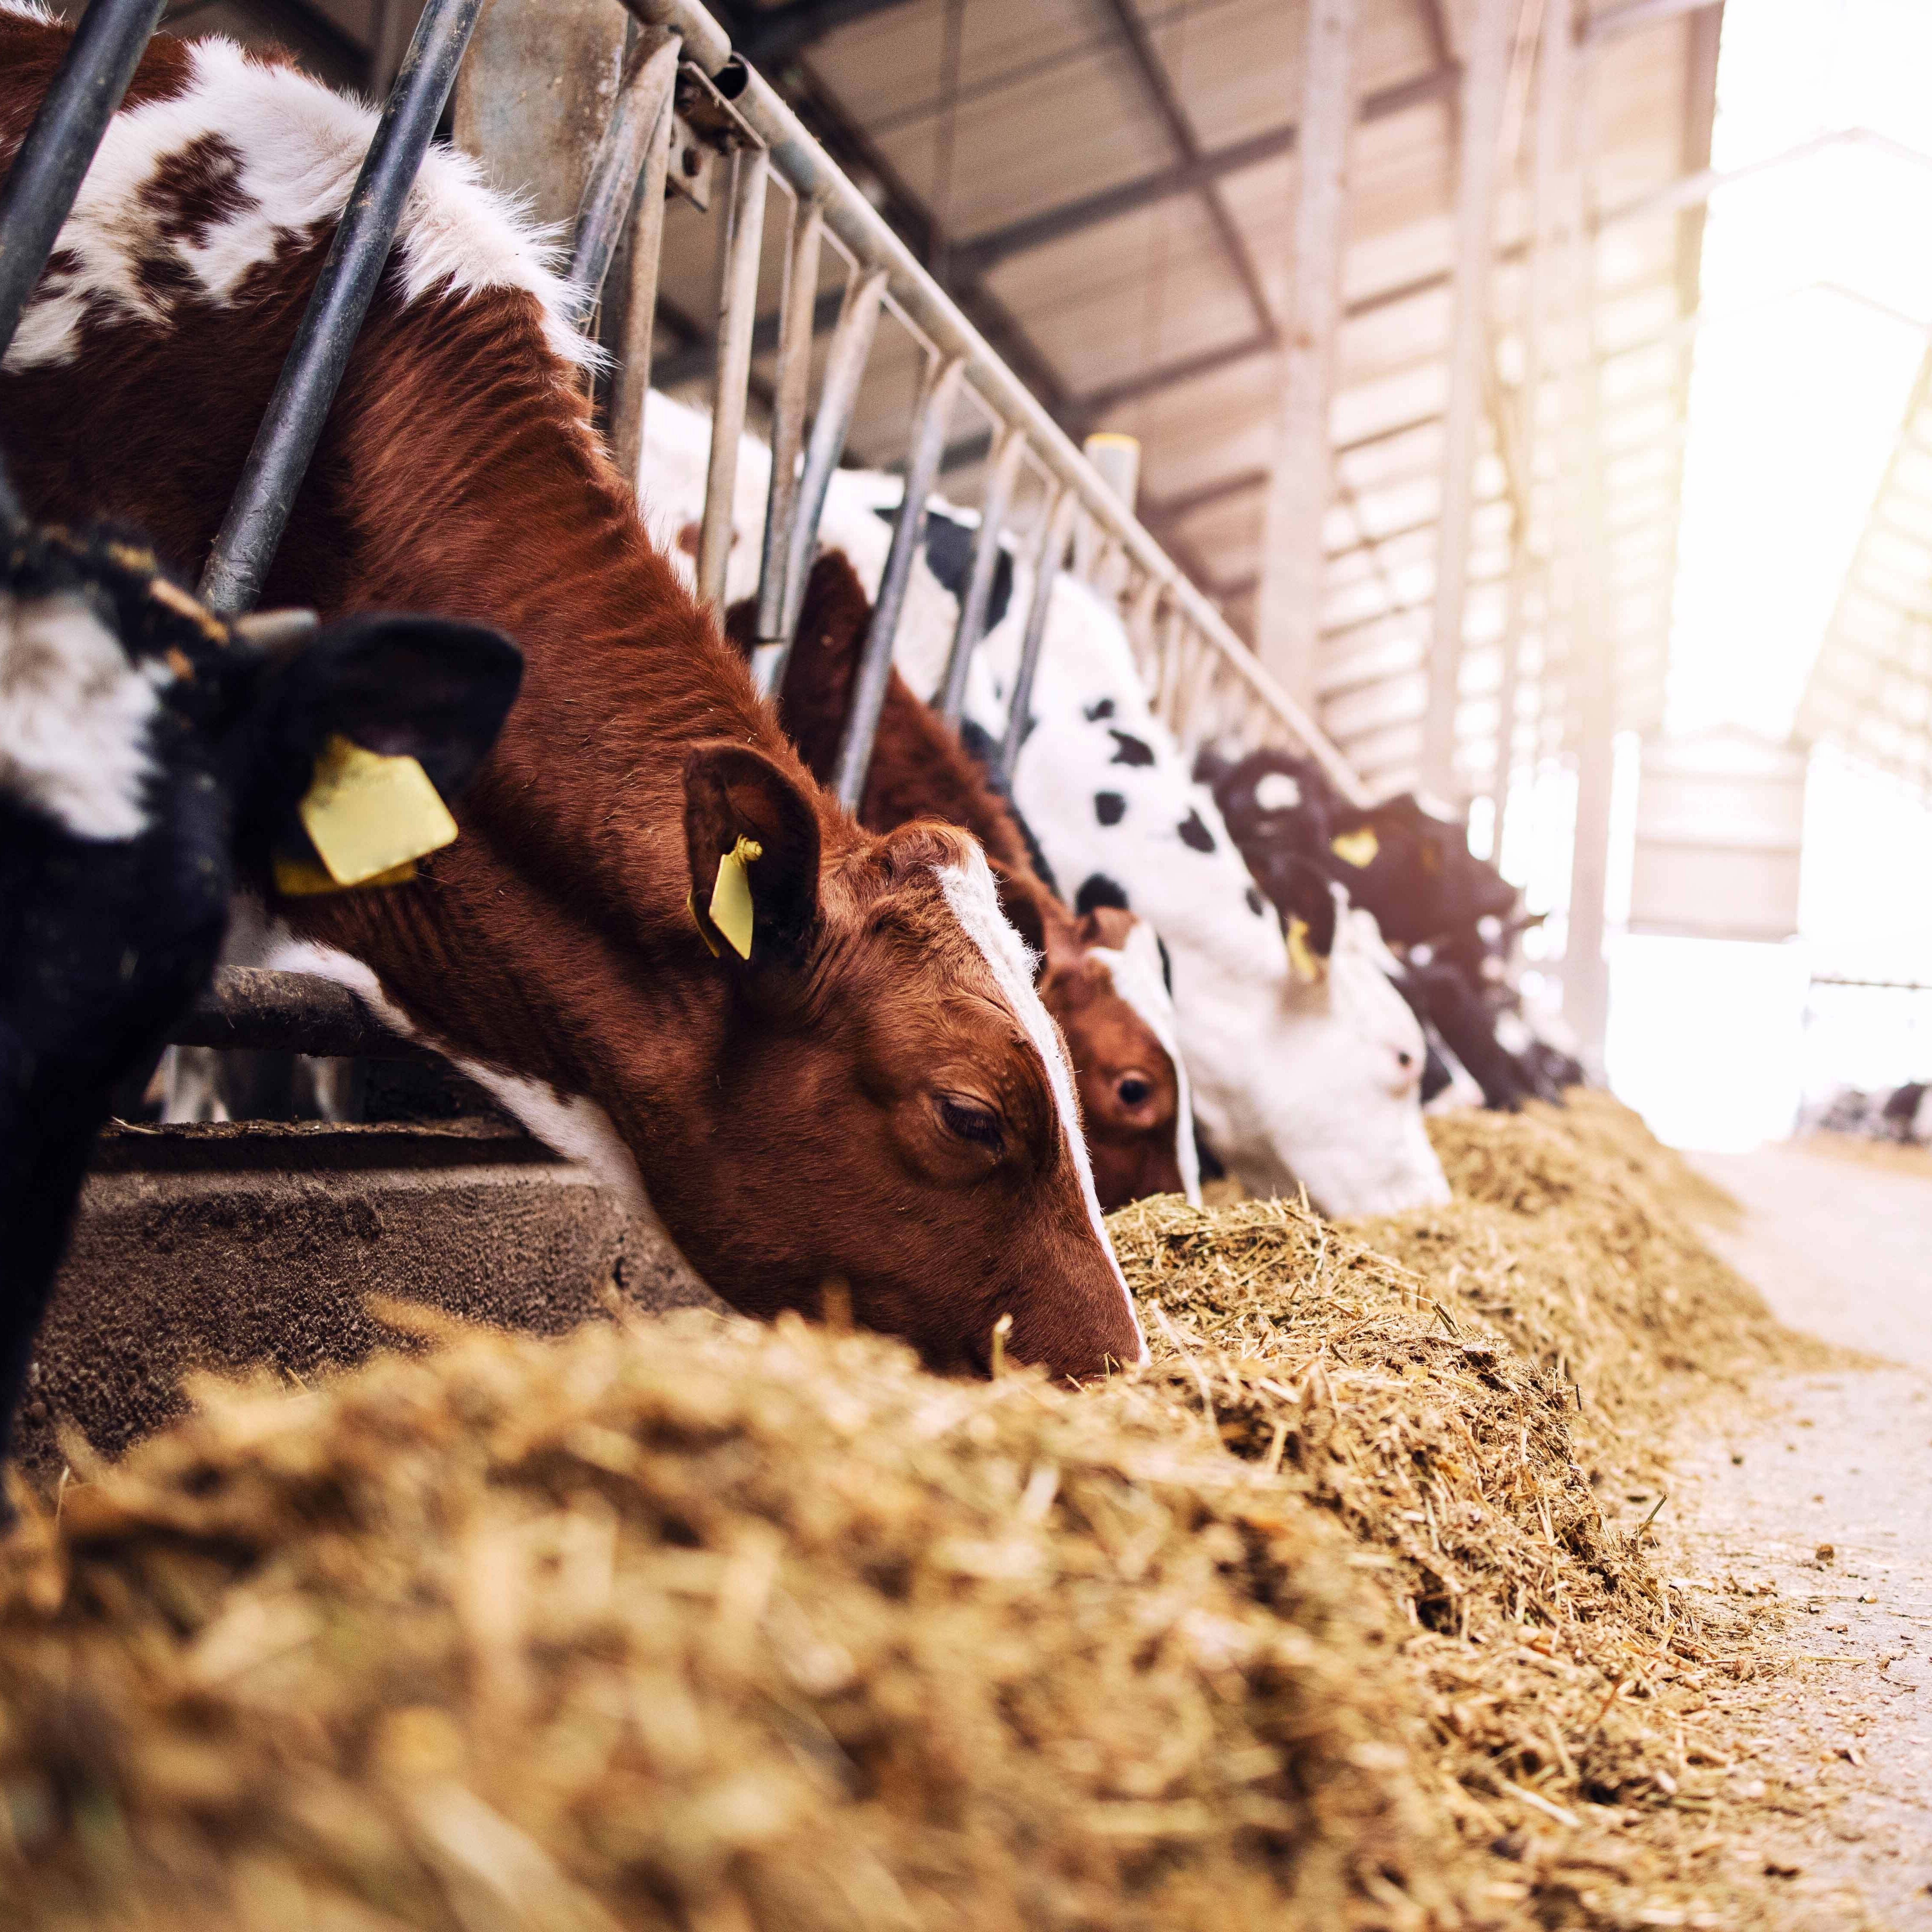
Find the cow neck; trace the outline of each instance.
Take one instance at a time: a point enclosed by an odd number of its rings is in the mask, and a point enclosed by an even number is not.
[[[491,1060],[513,1040],[521,1072],[598,1100],[626,1132],[641,1110],[658,1121],[724,1042],[730,992],[725,974],[700,940],[688,912],[682,766],[691,746],[721,738],[754,746],[791,772],[818,803],[824,854],[835,864],[861,836],[800,766],[738,658],[648,540],[632,499],[585,423],[580,405],[543,344],[533,303],[512,294],[421,304],[371,327],[330,440],[356,481],[356,501],[311,518],[278,568],[277,598],[354,608],[416,608],[494,625],[524,651],[525,682],[491,758],[460,810],[466,836],[431,862],[427,888],[314,901],[290,910],[296,930],[365,959],[412,1019],[433,1036]]]

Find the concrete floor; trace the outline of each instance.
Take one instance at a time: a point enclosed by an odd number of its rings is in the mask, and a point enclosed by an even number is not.
[[[1782,1871],[1804,1923],[1826,1928],[1866,1922],[1852,1900],[1900,1932],[1932,1932],[1932,1177],[1869,1166],[1793,1147],[1698,1158],[1698,1166],[1738,1197],[1745,1211],[1738,1227],[1712,1231],[1712,1243],[1756,1286],[1786,1324],[1883,1360],[1780,1380],[1754,1390],[1751,1401],[1690,1418],[1675,1448],[1674,1531],[1665,1544],[1666,1561],[1708,1588],[1777,1594],[1789,1665],[1766,1698],[1761,1754],[1738,1773],[1784,1778],[1824,1802],[1762,1852]]]

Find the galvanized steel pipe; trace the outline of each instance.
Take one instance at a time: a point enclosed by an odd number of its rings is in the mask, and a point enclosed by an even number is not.
[[[259,596],[367,313],[384,272],[404,206],[448,96],[483,0],[429,0],[417,26],[250,451],[201,582],[201,596],[214,609],[230,614],[248,608]]]
[[[796,628],[830,478],[841,456],[876,329],[887,276],[884,268],[862,266],[855,272],[830,346],[788,540],[784,598],[781,616],[782,646],[772,673],[773,691],[782,688],[784,664]]]
[[[762,153],[742,149],[736,154],[717,344],[716,383],[705,502],[701,522],[697,574],[698,596],[724,619],[727,571],[732,542],[736,472],[746,416],[769,175]]]
[[[756,639],[760,649],[784,644],[783,621],[788,598],[788,564],[800,484],[799,470],[809,395],[814,322],[824,224],[824,204],[814,199],[798,206],[789,254],[780,328],[770,449],[771,461],[758,598]],[[761,688],[772,694],[777,688],[766,674],[781,663],[782,650],[772,650],[760,666]]]
[[[166,0],[92,0],[19,149],[0,196],[0,356],[8,349],[94,159],[108,122],[121,104],[148,41],[158,25]]]
[[[1052,591],[1081,507],[1081,500],[1074,488],[1063,484],[1043,524],[1027,622],[1009,703],[1006,724],[996,763],[995,776],[1001,787],[1009,788],[1024,733],[1031,693],[1050,610]]]
[[[626,220],[634,204],[653,137],[662,134],[664,118],[670,113],[678,56],[678,42],[665,36],[654,45],[640,40],[620,87],[594,159],[574,226],[570,276],[574,299],[572,320],[580,328],[587,326],[595,310]]]
[[[879,591],[860,656],[833,776],[833,786],[842,805],[856,812],[862,795],[878,728],[891,675],[892,647],[925,524],[927,502],[936,481],[946,432],[964,372],[962,358],[934,359],[916,418],[905,482]]]
[[[960,730],[972,655],[983,634],[992,584],[1001,550],[1000,538],[1027,442],[1024,430],[1010,426],[1003,430],[992,458],[967,587],[961,605],[940,695],[940,712],[946,729],[956,735]]]

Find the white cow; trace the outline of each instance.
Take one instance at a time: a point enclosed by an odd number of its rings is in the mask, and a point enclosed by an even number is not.
[[[1013,772],[1014,799],[1075,904],[1118,898],[1150,921],[1166,946],[1197,1112],[1216,1150],[1246,1185],[1262,1193],[1305,1186],[1313,1203],[1330,1214],[1374,1214],[1447,1201],[1449,1190],[1423,1125],[1418,1092],[1426,1047],[1418,1023],[1384,970],[1388,956],[1370,914],[1343,906],[1328,958],[1292,962],[1279,918],[1248,874],[1206,789],[1193,783],[1180,749],[1149,706],[1118,611],[1074,578],[1056,581],[1030,706],[1032,719]],[[1001,730],[1030,589],[1021,569],[1006,620],[983,644],[968,691],[968,713],[991,734]]]

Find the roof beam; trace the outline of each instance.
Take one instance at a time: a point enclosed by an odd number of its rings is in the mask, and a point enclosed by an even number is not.
[[[963,272],[983,275],[1008,257],[1041,247],[1155,203],[1193,191],[1231,174],[1263,164],[1294,152],[1298,139],[1298,125],[1289,123],[1199,154],[1198,159],[1176,164],[1060,205],[955,244],[954,265]],[[1453,94],[1460,78],[1459,68],[1438,68],[1363,98],[1358,116],[1364,122],[1376,121]]]
[[[1133,0],[1099,0],[1112,20],[1183,165],[1198,168],[1205,158],[1189,115]],[[1222,252],[1248,297],[1259,332],[1272,343],[1276,334],[1274,318],[1254,258],[1220,190],[1217,178],[1204,178],[1198,190],[1214,227]]]

